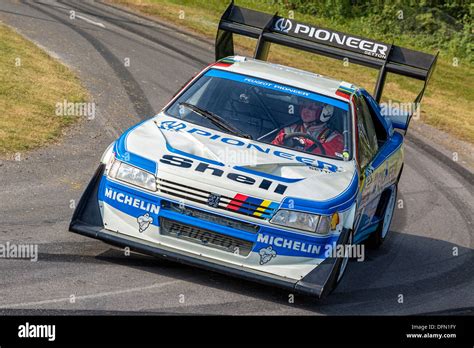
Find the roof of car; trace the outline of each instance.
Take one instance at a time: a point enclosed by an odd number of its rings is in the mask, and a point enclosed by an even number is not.
[[[327,96],[347,101],[349,95],[360,88],[344,81],[333,79],[314,73],[282,65],[267,62],[250,58],[238,56],[234,56],[225,58],[216,63],[213,67],[231,72],[252,76],[307,90]]]

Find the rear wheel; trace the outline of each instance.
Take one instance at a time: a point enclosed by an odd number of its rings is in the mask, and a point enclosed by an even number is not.
[[[381,201],[377,210],[377,215],[381,216],[381,220],[375,232],[371,234],[367,241],[367,245],[372,248],[379,248],[383,243],[388,235],[395,208],[397,195],[398,186],[394,185],[393,187],[385,191],[382,195]]]

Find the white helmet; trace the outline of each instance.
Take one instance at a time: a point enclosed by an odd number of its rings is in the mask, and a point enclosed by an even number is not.
[[[327,104],[326,104],[323,109],[320,115],[320,121],[323,123],[325,123],[329,121],[333,115],[334,113],[334,106]]]

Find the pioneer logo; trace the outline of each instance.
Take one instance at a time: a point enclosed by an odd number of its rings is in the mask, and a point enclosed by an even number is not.
[[[287,33],[292,29],[293,25],[293,24],[291,21],[291,20],[285,18],[281,18],[275,22],[274,29],[281,32]]]
[[[372,41],[347,35],[342,33],[334,32],[299,23],[293,23],[290,19],[280,18],[274,23],[274,30],[284,33],[290,33],[300,36],[305,36],[316,41],[329,43],[333,46],[342,46],[346,49],[362,51],[363,54],[385,59],[387,56],[388,50],[388,46],[380,43],[372,42]]]

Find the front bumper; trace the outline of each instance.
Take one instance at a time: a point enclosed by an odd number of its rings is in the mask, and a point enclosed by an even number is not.
[[[124,234],[105,229],[100,211],[98,195],[99,185],[104,172],[105,166],[101,164],[86,189],[77,206],[72,218],[69,229],[72,232],[100,240],[112,245],[120,247],[127,247],[134,251],[182,263],[257,282],[282,288],[292,292],[323,298],[332,290],[334,281],[342,259],[327,258],[301,279],[297,281],[290,280],[244,267],[240,267],[217,260],[213,260],[197,257],[182,250],[170,248],[161,245],[157,246],[150,242]],[[349,230],[343,230],[336,244],[345,244],[349,235]]]

